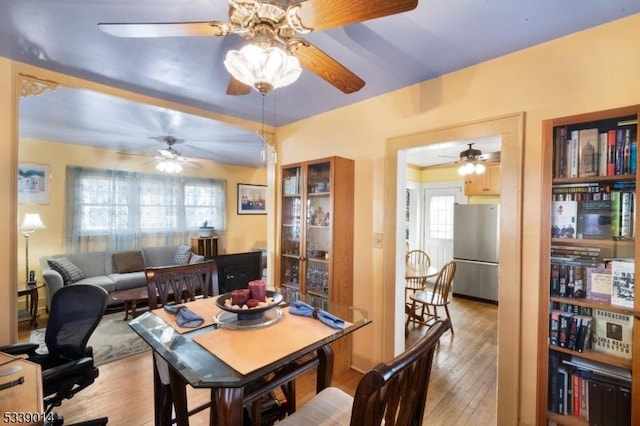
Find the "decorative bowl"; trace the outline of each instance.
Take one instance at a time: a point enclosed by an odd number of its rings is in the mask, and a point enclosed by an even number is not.
[[[260,317],[264,312],[276,307],[282,302],[283,296],[279,293],[267,290],[266,293],[266,297],[272,299],[274,302],[266,306],[262,306],[254,308],[246,309],[229,307],[225,305],[226,300],[231,299],[232,296],[230,292],[219,296],[216,301],[216,306],[225,311],[237,314],[238,320],[253,319]]]

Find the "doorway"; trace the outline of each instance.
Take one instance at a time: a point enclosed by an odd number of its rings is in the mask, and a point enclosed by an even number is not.
[[[383,309],[390,313],[389,318],[395,318],[395,326],[388,329],[383,337],[383,356],[390,357],[404,349],[404,329],[399,324],[403,313],[397,309],[404,296],[404,287],[396,283],[403,283],[404,268],[397,267],[404,254],[404,237],[398,237],[397,229],[404,228],[404,195],[406,188],[406,156],[403,150],[425,145],[437,144],[452,140],[461,140],[486,137],[492,135],[500,135],[502,139],[501,188],[500,206],[501,216],[500,229],[502,237],[500,241],[500,252],[503,258],[499,268],[500,281],[498,315],[498,376],[497,412],[499,424],[517,424],[519,417],[521,362],[521,349],[520,340],[522,295],[521,282],[522,258],[522,186],[524,113],[517,113],[509,115],[391,138],[387,142],[385,156],[385,213],[384,234],[391,236],[384,240],[384,281],[390,283],[383,291]]]

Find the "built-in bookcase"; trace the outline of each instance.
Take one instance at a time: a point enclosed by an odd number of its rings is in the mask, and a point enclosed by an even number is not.
[[[640,105],[547,120],[543,123],[543,141],[544,151],[541,264],[538,370],[538,424],[586,425],[593,424],[640,424],[640,374],[640,354],[640,326],[640,304],[635,296],[634,280],[637,273],[636,256],[638,252],[636,199],[637,177],[637,123]],[[601,423],[605,418],[614,422]]]

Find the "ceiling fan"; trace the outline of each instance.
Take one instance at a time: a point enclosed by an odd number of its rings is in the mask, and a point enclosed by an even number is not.
[[[500,161],[500,152],[497,152],[483,155],[481,151],[473,148],[474,143],[468,143],[468,149],[461,151],[459,155],[459,160],[455,162],[461,164],[458,173],[463,176],[469,174],[481,174],[485,172],[485,167],[482,163],[490,160],[493,161]]]
[[[143,37],[224,36],[235,34],[264,49],[278,46],[282,46],[286,52],[299,60],[301,65],[319,76],[346,94],[358,91],[365,85],[364,81],[341,64],[306,40],[295,35],[333,28],[400,13],[414,9],[419,0],[352,0],[348,1],[334,0],[229,0],[229,22],[217,21],[193,22],[143,23],[98,23],[99,28],[106,33],[119,37]],[[250,92],[252,87],[232,77],[226,90],[229,95],[242,95]],[[255,87],[262,95],[272,89],[268,87]]]
[[[172,136],[155,136],[149,138],[159,141],[167,146],[157,149],[158,155],[153,156],[157,169],[164,173],[180,173],[184,167],[196,168],[200,168],[200,165],[193,161],[192,159],[182,156],[180,152],[174,148],[175,144],[185,143],[183,139],[176,138]],[[150,155],[142,154],[138,154],[123,152],[123,154],[130,155],[141,155],[146,157],[150,157]]]

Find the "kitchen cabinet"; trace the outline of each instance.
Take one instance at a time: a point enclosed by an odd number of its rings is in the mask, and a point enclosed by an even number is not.
[[[486,167],[485,173],[479,175],[475,174],[472,174],[465,176],[465,195],[469,196],[476,195],[500,195],[500,163],[495,163],[493,164],[487,164]]]

